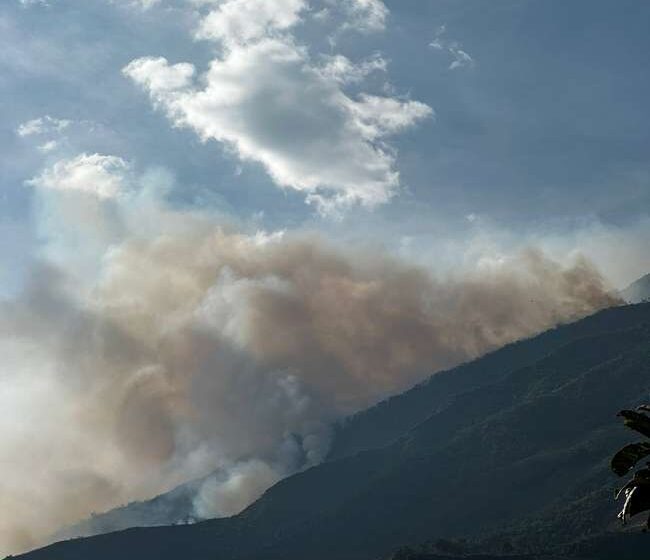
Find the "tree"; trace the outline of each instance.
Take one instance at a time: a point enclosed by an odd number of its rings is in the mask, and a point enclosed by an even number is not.
[[[628,519],[639,513],[650,511],[650,461],[646,466],[635,471],[632,477],[616,494],[616,500],[623,496],[625,500],[622,510],[618,515],[624,525],[626,524]],[[650,455],[650,440],[628,444],[615,454],[611,461],[611,468],[621,478],[631,472],[640,461]],[[625,426],[650,439],[650,417],[645,413],[650,411],[650,405],[639,406],[636,410],[623,410],[618,415],[623,418]],[[645,525],[650,529],[650,514]]]

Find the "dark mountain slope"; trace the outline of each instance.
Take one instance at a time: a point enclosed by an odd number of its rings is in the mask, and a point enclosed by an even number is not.
[[[511,371],[532,363],[573,340],[635,325],[646,318],[646,311],[630,305],[622,313],[620,309],[605,310],[581,321],[553,329],[534,338],[510,344],[479,359],[447,371],[435,374],[426,381],[407,392],[389,399],[366,411],[353,416],[336,426],[332,449],[328,460],[335,460],[357,452],[386,445],[448,404],[454,395],[491,384]],[[135,526],[154,526],[184,523],[193,516],[193,493],[202,481],[199,480],[147,501],[132,503],[94,517],[58,533],[60,539],[81,536],[88,536],[121,530]]]
[[[315,510],[319,514],[307,531],[297,525],[290,544],[296,557],[307,553],[312,559],[315,536],[333,557],[371,558],[390,547],[444,535],[468,536],[497,530],[503,525],[564,504],[577,486],[612,489],[614,481],[608,471],[606,457],[629,436],[614,421],[615,401],[633,404],[650,390],[650,329],[643,328],[625,332],[610,346],[606,335],[577,343],[587,352],[599,353],[606,346],[612,353],[596,366],[590,364],[568,377],[562,376],[553,356],[534,367],[515,372],[500,384],[466,400],[465,396],[388,448],[360,454],[304,473],[279,485],[245,514],[253,525],[261,526],[264,519],[273,518],[290,527],[292,519],[306,520]],[[583,519],[572,538],[604,528],[615,516],[615,506],[608,499],[602,519]],[[502,390],[516,395],[505,407],[499,398]],[[267,550],[265,558],[281,558],[286,550],[284,542],[276,555]],[[443,425],[450,426],[449,434],[441,434]],[[572,346],[560,353],[574,355]],[[458,423],[458,417],[466,415],[466,423]],[[308,494],[309,502],[297,498]]]
[[[462,388],[461,392],[432,407],[436,412],[400,434],[396,429],[391,443],[334,460],[282,481],[238,517],[190,526],[134,530],[56,545],[24,556],[28,559],[100,560],[129,557],[141,560],[194,559],[360,560],[387,557],[398,547],[441,537],[476,537],[498,533],[510,535],[521,549],[558,549],[575,540],[605,533],[617,509],[610,499],[616,481],[606,464],[611,452],[630,438],[614,417],[617,410],[647,401],[650,390],[650,304],[613,309],[515,346],[520,357],[519,367],[495,368],[495,354],[460,369],[460,373],[486,371],[491,382]],[[432,381],[401,398],[418,400],[417,390],[429,391]],[[591,550],[579,550],[582,558],[603,558]],[[380,414],[390,416],[390,404],[385,404]],[[564,344],[545,342],[562,335]],[[525,360],[527,346],[533,359]]]
[[[329,458],[336,459],[364,450],[384,446],[427,418],[441,408],[447,406],[452,398],[459,393],[492,384],[517,369],[533,363],[561,347],[575,340],[603,333],[626,329],[649,320],[648,307],[631,305],[620,308],[609,308],[577,322],[552,329],[533,338],[510,344],[481,358],[447,371],[437,373],[421,384],[406,392],[388,399],[369,409],[347,419],[338,426]]]
[[[57,533],[56,540],[60,540],[86,536],[90,536],[127,529],[133,527],[142,527],[157,526],[187,523],[191,518],[193,510],[193,501],[204,479],[200,479],[183,484],[166,493],[149,500],[134,502],[101,514],[97,514],[79,523],[67,528]]]
[[[506,553],[502,554],[489,554],[473,553],[453,555],[448,555],[425,551],[431,546],[429,545],[413,548],[408,547],[397,552],[386,560],[457,560],[461,558],[468,560],[575,560],[583,559],[592,560],[639,560],[647,557],[650,546],[650,535],[638,532],[633,534],[610,534],[584,540],[565,547],[563,553],[548,555]]]

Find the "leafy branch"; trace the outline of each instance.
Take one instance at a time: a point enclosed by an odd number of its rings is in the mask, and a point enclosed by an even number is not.
[[[650,463],[646,463],[646,466],[635,471],[632,477],[616,494],[616,499],[624,497],[625,501],[622,509],[618,515],[624,525],[626,524],[628,519],[640,513],[650,510]],[[627,445],[617,452],[612,459],[610,465],[612,469],[618,476],[623,477],[632,471],[640,461],[650,455],[650,441],[643,441]],[[650,405],[643,405],[634,410],[623,410],[618,415],[623,418],[625,426],[650,439],[650,417],[645,413],[650,412]],[[650,529],[650,515],[646,524]]]

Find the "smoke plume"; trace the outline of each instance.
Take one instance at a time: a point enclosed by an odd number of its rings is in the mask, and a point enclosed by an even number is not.
[[[216,223],[208,217],[156,207],[144,211],[133,202],[117,210],[114,201],[102,201],[119,225],[99,256],[93,282],[82,282],[59,257],[43,258],[21,295],[0,305],[0,344],[3,350],[0,438],[0,510],[13,513],[0,517],[0,541],[9,553],[41,544],[53,531],[99,511],[162,492],[182,482],[218,470],[224,475],[208,479],[195,499],[196,517],[235,514],[281,477],[322,460],[329,445],[328,423],[409,386],[431,373],[479,355],[491,349],[616,303],[595,268],[581,258],[566,267],[533,250],[444,279],[386,254],[338,247],[308,234],[246,234]]]

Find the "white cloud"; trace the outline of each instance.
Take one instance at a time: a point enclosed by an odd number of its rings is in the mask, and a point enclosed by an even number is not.
[[[40,117],[23,123],[18,127],[17,132],[18,136],[24,137],[29,136],[35,134],[41,134],[43,131],[43,121]]]
[[[452,52],[454,59],[448,68],[452,70],[466,66],[473,66],[474,62],[473,58],[469,54],[464,51],[460,49],[454,49]]]
[[[348,16],[348,21],[344,24],[344,28],[351,28],[363,32],[374,32],[384,30],[389,13],[388,9],[385,5],[382,0],[339,0],[342,7]]]
[[[45,116],[33,119],[20,124],[16,131],[19,136],[24,137],[35,135],[49,134],[61,132],[69,127],[73,123],[70,120],[54,118],[46,114]]]
[[[50,6],[50,4],[49,0],[19,0],[19,3],[24,6],[39,5],[46,6]]]
[[[306,7],[306,2],[302,0],[227,0],[214,9],[202,20],[197,33],[198,38],[220,41],[227,45],[242,44],[259,39],[275,32],[286,30],[293,26],[300,21],[300,14]]]
[[[428,45],[438,51],[442,51],[447,53],[453,58],[448,68],[453,70],[465,67],[472,67],[475,63],[474,59],[465,51],[461,47],[462,45],[456,41],[449,41],[445,39],[446,30],[446,26],[444,24],[437,29],[434,40]]]
[[[153,58],[145,57],[131,62],[124,70],[126,74],[139,84],[144,86],[161,100],[168,95],[176,95],[181,91],[188,88],[192,85],[192,81],[195,71],[194,66],[188,63],[181,63],[170,66],[165,58]]]
[[[38,176],[26,182],[30,185],[46,189],[65,191],[79,191],[93,194],[100,198],[114,198],[126,189],[129,164],[120,157],[95,154],[87,154],[83,153],[71,159],[61,160],[46,169]]]
[[[125,4],[134,8],[137,8],[145,11],[159,4],[161,0],[109,0],[109,2],[116,4]]]
[[[242,159],[261,162],[278,185],[306,192],[314,202],[324,202],[329,198],[341,203],[359,202],[369,205],[387,202],[398,183],[398,175],[394,168],[394,155],[377,141],[387,134],[410,125],[430,113],[430,109],[422,103],[364,96],[357,102],[341,90],[337,81],[328,78],[311,66],[306,51],[287,40],[267,39],[254,44],[232,50],[222,59],[216,59],[201,80],[207,85],[202,89],[193,89],[177,77],[191,75],[187,66],[169,65],[165,59],[137,59],[123,70],[149,92],[155,104],[164,108],[176,125],[192,127],[204,140],[213,139],[231,145]]]
[[[298,43],[288,30],[298,23],[305,4],[302,0],[227,0],[208,13],[199,26],[198,36],[220,42],[224,52],[212,61],[207,72],[194,79],[195,69],[190,63],[170,64],[165,58],[141,58],[133,61],[122,71],[149,93],[154,105],[163,109],[175,125],[191,128],[205,141],[212,139],[226,144],[243,160],[261,163],[275,182],[282,187],[301,191],[323,211],[355,202],[370,206],[385,202],[393,195],[399,183],[399,176],[395,168],[395,152],[386,142],[387,136],[411,126],[432,113],[429,107],[419,102],[367,95],[350,95],[342,89],[346,83],[359,82],[372,71],[386,69],[386,61],[378,55],[356,64],[341,55],[324,57],[325,64],[316,64],[307,47]],[[378,9],[375,2],[349,2],[342,2],[354,14]]]
[[[378,139],[404,130],[412,126],[415,122],[432,114],[432,110],[427,106],[418,102],[404,102],[394,98],[374,96],[365,94],[361,94],[358,102],[350,106],[356,117],[358,126],[362,129],[365,137],[370,140]]]
[[[327,8],[323,8],[311,14],[312,19],[313,19],[320,22],[325,22],[331,19],[331,11]]]
[[[321,73],[327,78],[340,82],[341,84],[361,82],[365,77],[374,72],[386,72],[388,63],[384,58],[377,54],[365,60],[358,64],[354,64],[351,60],[341,54],[323,57],[325,63],[320,69]]]
[[[50,140],[38,146],[38,150],[43,153],[48,153],[54,151],[58,146],[58,142],[55,140]]]

